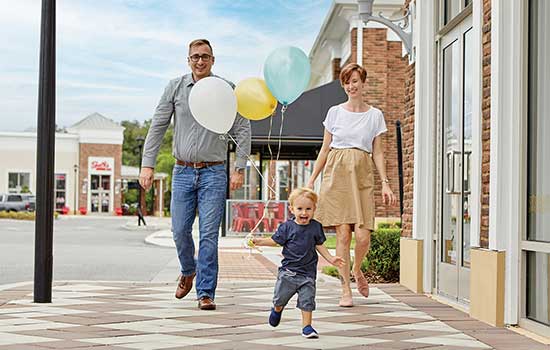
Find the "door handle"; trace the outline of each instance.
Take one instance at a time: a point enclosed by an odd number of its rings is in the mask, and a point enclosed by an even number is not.
[[[459,165],[457,170],[456,163],[456,154],[461,155],[460,151],[452,150],[448,150],[446,154],[447,179],[446,184],[446,194],[461,194],[461,188],[455,188],[457,187],[461,187],[462,181],[460,181],[460,185],[456,187],[456,179],[461,179],[462,175],[460,171],[461,165],[461,160],[459,157]]]

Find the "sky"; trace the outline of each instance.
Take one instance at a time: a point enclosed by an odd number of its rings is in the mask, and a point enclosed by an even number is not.
[[[57,53],[56,125],[68,127],[95,111],[118,122],[125,120],[137,120],[141,122],[152,117],[156,105],[168,81],[189,72],[186,59],[189,42],[197,38],[208,38],[212,44],[216,61],[212,71],[236,83],[249,77],[263,77],[263,63],[271,51],[281,46],[290,45],[299,47],[308,55],[331,4],[330,0],[107,0],[57,0]],[[37,116],[39,47],[41,0],[0,0],[0,37],[4,38],[0,50],[0,131],[21,131],[36,127]]]

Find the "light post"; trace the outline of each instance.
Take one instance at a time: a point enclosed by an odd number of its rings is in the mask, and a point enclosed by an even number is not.
[[[137,211],[138,217],[138,225],[139,227],[143,221],[144,226],[146,226],[146,223],[143,217],[143,214],[141,206],[142,200],[142,188],[140,183],[139,185],[139,179],[138,182],[138,188],[139,192],[138,199]],[[138,144],[137,147],[139,151],[139,167],[138,174],[141,173],[142,159],[142,153],[145,139],[143,136],[139,136],[135,138]]]
[[[395,19],[390,19],[379,13],[378,16],[372,15],[374,0],[357,0],[358,6],[358,14],[361,21],[366,25],[367,22],[372,21],[383,24],[396,33],[401,39],[406,50],[409,55],[409,59],[412,59],[412,45],[413,29],[412,14],[410,9],[407,9],[403,17]],[[414,4],[411,2],[409,6],[413,8]],[[404,30],[408,28],[410,28],[409,33]]]
[[[34,272],[34,287],[33,300],[37,303],[51,303],[52,297],[53,253],[54,174],[55,164],[55,138],[56,64],[56,42],[55,38],[56,18],[56,0],[42,0],[40,47],[40,61],[38,87],[37,153],[36,202]]]
[[[76,163],[73,167],[74,171],[74,204],[73,202],[74,207],[73,211],[73,215],[76,215],[77,213],[77,202],[78,184],[78,179],[77,175],[78,169],[79,168],[77,164]]]

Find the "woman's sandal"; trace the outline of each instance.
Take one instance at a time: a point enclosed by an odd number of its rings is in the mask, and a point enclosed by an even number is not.
[[[339,306],[342,307],[352,307],[353,305],[352,296],[350,295],[342,295],[339,302]]]
[[[367,280],[363,274],[359,273],[360,274],[354,274],[357,286],[358,292],[366,298],[369,296],[369,285]]]

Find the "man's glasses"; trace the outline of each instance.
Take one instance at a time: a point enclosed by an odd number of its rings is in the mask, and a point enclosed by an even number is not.
[[[189,56],[189,59],[193,62],[198,62],[200,58],[203,62],[207,62],[210,61],[213,56],[212,56],[208,54],[203,54],[201,55],[196,54]]]

